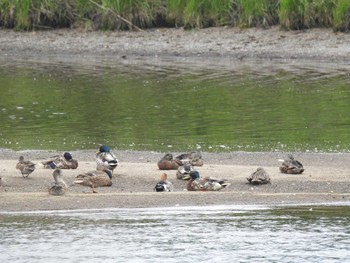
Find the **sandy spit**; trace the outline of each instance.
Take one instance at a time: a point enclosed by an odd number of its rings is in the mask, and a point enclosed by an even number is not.
[[[209,176],[228,179],[231,183],[229,187],[219,192],[186,192],[186,181],[176,179],[175,171],[166,171],[175,187],[175,191],[171,193],[157,193],[152,190],[158,180],[162,171],[158,170],[156,163],[164,153],[135,151],[114,151],[121,163],[115,171],[112,187],[98,188],[99,193],[93,194],[90,188],[72,184],[76,175],[95,169],[94,151],[78,151],[72,152],[74,157],[78,159],[80,163],[77,170],[64,170],[64,179],[70,187],[66,195],[62,196],[52,196],[48,194],[48,187],[53,180],[52,171],[44,168],[41,163],[45,158],[58,153],[43,151],[26,151],[22,152],[3,150],[0,155],[0,168],[3,184],[0,188],[0,194],[1,202],[0,211],[17,211],[83,209],[147,207],[191,206],[218,205],[265,205],[272,206],[301,204],[350,203],[350,166],[349,162],[350,154],[295,153],[295,157],[303,163],[306,169],[302,175],[286,175],[279,172],[279,159],[284,157],[286,153],[248,153],[244,152],[224,153],[203,153],[205,164],[201,167],[197,167],[202,176]],[[272,183],[268,185],[254,186],[247,184],[246,178],[260,166],[264,167],[272,178]],[[25,180],[15,168],[17,157],[22,154],[37,164],[36,170]]]

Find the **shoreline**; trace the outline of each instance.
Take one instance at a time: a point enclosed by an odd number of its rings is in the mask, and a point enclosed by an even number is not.
[[[0,51],[6,60],[26,58],[39,59],[81,60],[104,59],[124,63],[129,60],[139,59],[144,60],[152,58],[158,59],[165,58],[172,60],[187,58],[193,60],[209,58],[215,62],[224,59],[232,59],[238,61],[253,59],[284,60],[290,60],[294,61],[301,60],[332,62],[347,62],[350,54],[350,34],[338,32],[334,33],[332,29],[320,28],[296,31],[283,31],[277,25],[267,29],[255,28],[248,28],[244,29],[227,27],[216,27],[197,30],[185,30],[181,28],[162,28],[145,30],[141,32],[129,31],[109,31],[105,32],[95,31],[87,31],[76,29],[59,29],[43,31],[21,32],[5,29],[0,29]]]
[[[124,208],[136,208],[228,205],[261,205],[270,206],[311,204],[316,205],[341,203],[346,204],[350,203],[350,166],[348,162],[350,154],[300,153],[294,153],[295,157],[304,164],[305,172],[300,175],[288,175],[280,173],[278,167],[278,159],[284,157],[284,153],[254,153],[244,152],[222,153],[203,153],[204,166],[195,168],[204,176],[211,176],[215,178],[226,178],[232,185],[218,192],[189,192],[184,190],[188,181],[175,179],[176,170],[165,171],[175,187],[175,191],[170,193],[161,193],[153,192],[153,188],[163,171],[158,170],[156,163],[164,153],[135,151],[113,151],[116,155],[120,162],[114,173],[112,187],[98,188],[98,194],[93,194],[90,188],[71,184],[78,173],[95,170],[94,151],[71,151],[72,155],[80,161],[78,169],[74,170],[64,170],[64,179],[70,187],[66,195],[62,196],[52,196],[48,194],[47,190],[52,180],[52,170],[46,169],[39,165],[28,179],[24,179],[15,167],[17,160],[13,156],[23,154],[32,161],[39,164],[43,160],[43,156],[50,156],[58,153],[49,151],[20,151],[2,150],[0,166],[4,183],[0,190],[0,197],[2,201],[0,212],[59,210]],[[272,184],[256,186],[247,184],[246,178],[260,166],[264,167],[271,176]]]

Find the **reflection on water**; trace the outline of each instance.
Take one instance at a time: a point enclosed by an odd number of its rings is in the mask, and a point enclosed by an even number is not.
[[[29,213],[0,213],[0,254],[3,262],[57,262],[61,260],[71,262],[212,262],[349,262],[350,254],[350,210],[348,206],[299,207],[272,209],[261,207],[237,206],[215,206],[211,207],[182,207],[164,208],[58,211]]]
[[[112,148],[142,150],[165,150],[180,151],[197,148],[206,151],[324,151],[329,152],[348,151],[350,139],[350,106],[349,71],[347,65],[322,64],[318,65],[273,65],[257,67],[260,61],[255,61],[239,66],[237,61],[222,67],[184,67],[175,63],[148,65],[112,65],[102,60],[93,65],[61,63],[25,62],[4,63],[0,67],[0,120],[2,125],[0,133],[0,148],[9,148],[17,150],[30,149],[51,149],[58,150],[95,149],[100,143],[108,143]]]

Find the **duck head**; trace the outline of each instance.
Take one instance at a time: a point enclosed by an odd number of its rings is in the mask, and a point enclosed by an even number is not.
[[[71,154],[69,152],[65,152],[64,155],[63,155],[66,160],[69,161],[73,159]]]
[[[109,146],[103,145],[99,147],[99,151],[100,153],[103,152],[110,152],[110,148],[108,147]]]
[[[196,179],[200,178],[200,175],[198,171],[194,170],[190,172],[190,175],[192,180],[196,180]]]

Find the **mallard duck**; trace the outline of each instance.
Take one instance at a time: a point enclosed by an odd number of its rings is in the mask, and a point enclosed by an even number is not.
[[[157,164],[159,169],[162,170],[174,170],[178,169],[178,168],[182,163],[178,159],[174,159],[172,154],[168,153],[167,153],[159,160]]]
[[[42,162],[44,166],[44,168],[53,169],[59,168],[60,169],[76,169],[78,166],[78,161],[74,159],[73,159],[72,155],[68,152],[65,152],[62,156],[60,155],[52,156],[49,160]]]
[[[208,177],[204,178],[201,177],[198,171],[194,170],[190,173],[191,178],[187,185],[187,190],[190,191],[218,191],[224,188],[225,187],[231,185],[225,179],[221,179],[219,180]]]
[[[201,153],[197,151],[192,151],[194,152],[180,154],[174,158],[178,160],[182,163],[188,162],[189,163],[193,166],[203,166],[203,161]]]
[[[270,177],[268,173],[261,167],[260,166],[257,170],[248,177],[247,178],[248,182],[251,184],[259,185],[260,184],[266,184],[270,183]]]
[[[97,193],[96,188],[98,187],[111,186],[112,184],[112,171],[108,169],[102,164],[98,164],[97,169],[98,170],[88,172],[83,174],[80,174],[76,176],[77,180],[74,181],[75,184],[79,184],[85,186],[91,187],[93,192],[93,193]]]
[[[281,173],[292,174],[300,174],[304,172],[304,170],[303,166],[299,161],[295,160],[293,156],[289,154],[285,160],[282,160],[282,163],[280,167],[279,168],[281,172]]]
[[[191,179],[191,178],[190,174],[192,170],[193,172],[193,168],[191,164],[187,162],[186,161],[183,165],[179,166],[178,170],[176,174],[177,179],[187,180]]]
[[[49,193],[52,195],[61,195],[65,194],[68,189],[68,187],[64,181],[63,178],[62,170],[60,169],[55,169],[53,173],[54,182],[52,183],[50,188],[49,189]]]
[[[154,191],[159,192],[170,192],[174,191],[174,187],[172,183],[167,179],[168,177],[166,173],[163,173],[160,180],[156,185],[154,188]]]
[[[118,165],[118,161],[116,157],[115,157],[113,153],[111,153],[109,147],[103,145],[99,147],[99,150],[96,155],[96,161],[97,165],[102,165],[105,167],[113,173],[113,171]]]
[[[31,174],[35,169],[35,164],[33,162],[26,160],[25,160],[23,156],[21,156],[19,157],[19,161],[16,165],[16,169],[20,170],[22,175],[24,178],[28,178],[29,174]]]

